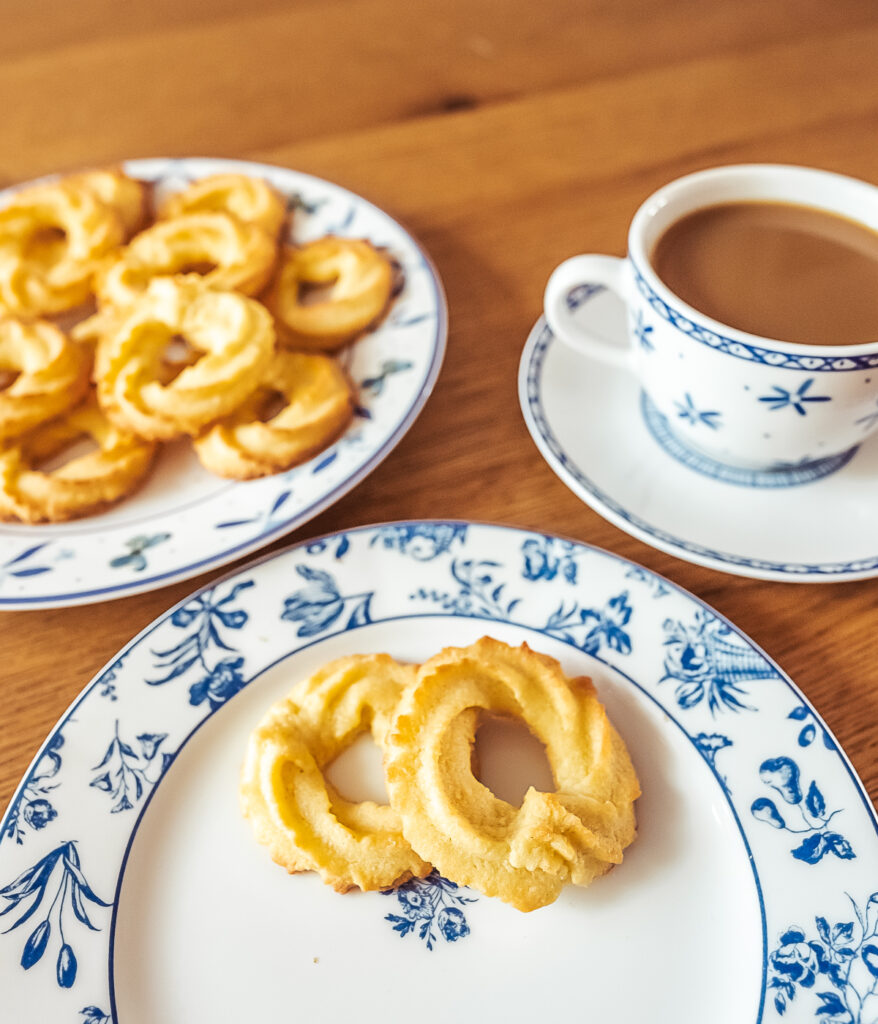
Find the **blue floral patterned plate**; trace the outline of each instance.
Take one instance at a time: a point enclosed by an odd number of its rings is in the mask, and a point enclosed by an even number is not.
[[[43,745],[0,824],[0,987],[4,1020],[64,1024],[177,1024],[281,1020],[562,1020],[577,1006],[592,1020],[750,1023],[777,1020],[874,1024],[878,1019],[878,837],[873,809],[852,768],[814,709],[777,665],[727,621],[691,595],[633,563],[579,543],[516,529],[456,522],[413,522],[366,527],[309,541],[259,561],[187,598],[141,633],[85,688]],[[644,791],[638,805],[639,836],[615,871],[586,889],[568,887],[556,904],[527,915],[433,874],[392,893],[338,895],[310,874],[289,877],[255,841],[237,806],[237,777],[248,734],[268,706],[319,665],[344,653],[386,650],[401,659],[422,660],[445,646],[470,643],[485,633],[557,656],[570,674],[590,673],[631,751]],[[347,775],[380,787],[380,769],[364,759]],[[521,768],[515,743],[503,752],[510,768]]]
[[[130,175],[154,183],[158,196],[180,189],[194,179],[229,170],[265,177],[289,199],[292,241],[304,242],[328,233],[366,238],[389,251],[402,267],[404,286],[383,322],[340,356],[359,391],[354,422],[337,442],[308,462],[283,474],[244,483],[227,482],[203,470],[187,442],[165,445],[152,476],[136,494],[108,512],[72,523],[39,526],[0,523],[0,609],[67,606],[122,597],[174,583],[227,563],[300,526],[349,491],[385,458],[408,430],[432,390],[442,362],[446,337],[446,309],[443,291],[435,269],[415,240],[386,213],[341,187],[292,170],[241,161],[194,159],[133,160],[124,166]]]
[[[520,363],[519,399],[526,424],[538,448],[557,476],[582,500],[615,525],[652,546],[691,562],[747,577],[795,582],[833,582],[878,576],[878,547],[874,527],[874,510],[878,502],[878,443],[865,443],[851,455],[824,462],[819,473],[800,467],[770,474],[729,469],[680,446],[661,415],[645,399],[633,374],[582,356],[557,340],[541,317],[526,342]],[[604,288],[586,286],[572,298],[581,321],[609,337],[625,335],[624,307]],[[808,407],[775,399],[772,408],[779,417],[805,415]],[[696,415],[687,398],[678,409],[681,419]],[[642,344],[649,345],[648,328],[642,328]]]

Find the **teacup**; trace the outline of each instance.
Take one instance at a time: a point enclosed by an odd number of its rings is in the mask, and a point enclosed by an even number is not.
[[[733,482],[769,486],[803,482],[828,474],[848,461],[864,438],[878,430],[878,334],[853,345],[816,345],[773,340],[724,325],[686,304],[660,280],[650,260],[654,247],[665,231],[682,217],[705,207],[734,202],[782,202],[830,212],[878,232],[878,188],[861,181],[819,170],[781,165],[738,165],[704,170],[679,179],[654,192],[638,209],[630,226],[627,258],[585,254],[566,260],[552,274],[545,291],[545,315],[553,334],[578,351],[635,373],[643,390],[642,411],[653,434],[676,457],[702,472]],[[575,313],[581,298],[605,287],[616,293],[627,306],[628,331],[626,340],[595,336]]]

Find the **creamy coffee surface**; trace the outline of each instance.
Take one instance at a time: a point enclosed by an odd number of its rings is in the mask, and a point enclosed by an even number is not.
[[[849,345],[878,341],[878,232],[845,218],[815,208],[778,202],[749,201],[714,205],[697,210],[676,221],[661,235],[652,252],[652,267],[667,287],[684,302],[722,324],[770,339],[810,345]]]

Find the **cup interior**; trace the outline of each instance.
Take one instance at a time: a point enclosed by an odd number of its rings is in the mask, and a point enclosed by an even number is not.
[[[752,340],[770,341],[773,347],[798,351],[802,346],[773,339],[761,338],[716,322],[706,315],[690,307],[664,284],[652,267],[651,255],[659,239],[673,223],[692,212],[710,206],[739,201],[773,201],[810,207],[844,217],[878,232],[878,188],[863,181],[821,170],[785,165],[735,165],[696,172],[668,184],[649,197],[641,206],[633,219],[629,233],[629,256],[637,271],[665,302],[714,330]],[[874,342],[870,345],[846,346],[850,348],[878,347]],[[808,345],[807,350],[812,352],[821,346]]]

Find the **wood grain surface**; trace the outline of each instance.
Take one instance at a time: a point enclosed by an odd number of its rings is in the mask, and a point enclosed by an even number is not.
[[[445,283],[450,309],[450,344],[440,380],[422,415],[392,455],[349,495],[273,548],[316,534],[370,522],[413,517],[451,517],[508,523],[565,535],[608,548],[670,578],[725,614],[776,659],[821,711],[874,797],[878,791],[878,672],[875,659],[878,580],[818,585],[759,582],[688,564],[622,533],[578,500],[547,467],[527,433],[517,402],[516,375],[522,344],[541,310],[543,286],[554,265],[577,251],[623,252],[629,216],[650,191],[681,173],[724,162],[779,161],[824,167],[878,182],[878,9],[872,0],[543,0],[451,0],[437,5],[401,0],[330,0],[233,2],[80,0],[66,5],[44,1],[6,6],[0,46],[0,107],[4,111],[0,185],[48,172],[139,156],[214,155],[259,159],[320,175],[366,196],[405,223],[429,250]],[[126,641],[165,609],[211,578],[210,574],[161,590],[96,606],[0,614],[0,808],[5,806],[40,742],[74,696]]]

